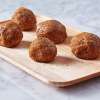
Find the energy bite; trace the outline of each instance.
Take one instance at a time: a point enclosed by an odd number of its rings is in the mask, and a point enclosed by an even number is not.
[[[1,22],[0,25],[0,45],[6,47],[10,47],[8,48],[13,47],[14,47],[18,45],[21,41],[23,37],[23,35],[19,26],[14,22],[10,20],[9,21]]]
[[[58,44],[64,42],[67,36],[66,29],[64,25],[58,21],[56,20],[48,20],[43,22],[42,22],[37,25],[37,29],[36,32],[38,37],[45,37],[49,39],[55,43],[56,44]]]
[[[12,20],[18,24],[23,31],[28,31],[32,30],[36,28],[36,18],[33,12],[30,10],[26,8],[22,7],[21,7],[17,9],[12,17]]]
[[[100,38],[94,34],[86,32],[83,32],[79,34],[72,38],[71,43],[71,49],[74,55],[79,58],[89,60],[95,59],[99,57],[100,53]]]
[[[29,56],[34,60],[40,62],[49,62],[53,61],[57,53],[57,49],[55,45],[52,41],[47,38],[44,38],[40,37],[34,40],[33,41],[30,46],[29,49]]]

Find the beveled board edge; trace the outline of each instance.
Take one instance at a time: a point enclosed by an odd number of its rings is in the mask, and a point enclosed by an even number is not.
[[[62,82],[51,81],[47,80],[43,77],[37,73],[33,72],[34,71],[29,70],[22,65],[20,64],[16,61],[15,61],[12,59],[1,53],[1,50],[0,53],[0,57],[7,61],[8,62],[9,62],[14,65],[18,68],[26,72],[33,77],[35,77],[35,78],[40,80],[45,83],[58,87],[63,87],[68,86],[81,82],[95,77],[100,76],[100,72],[99,71],[90,75],[80,78],[75,80]]]

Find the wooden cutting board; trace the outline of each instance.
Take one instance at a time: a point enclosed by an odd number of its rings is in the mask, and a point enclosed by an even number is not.
[[[23,70],[29,74],[46,83],[48,83],[55,86],[61,87],[71,85],[82,81],[87,80],[89,79],[100,75],[100,58],[96,60],[90,60],[92,61],[86,60],[82,60],[75,57],[72,53],[69,47],[69,45],[70,41],[73,36],[74,35],[80,32],[76,29],[69,27],[71,26],[66,26],[67,32],[69,37],[68,38],[63,44],[57,45],[58,52],[57,56],[53,62],[49,63],[41,63],[33,61],[29,58],[28,49],[29,46],[31,42],[35,37],[36,39],[36,33],[34,32],[23,32],[24,36],[23,40],[19,46],[15,48],[9,48],[1,47],[0,45],[0,57],[1,57],[6,60],[15,65],[19,68]],[[46,20],[51,18],[40,16],[42,17],[37,16],[37,19],[38,23]]]

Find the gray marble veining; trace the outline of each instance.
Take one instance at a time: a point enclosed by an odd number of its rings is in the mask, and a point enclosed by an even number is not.
[[[26,73],[17,68],[11,64],[8,63],[2,59],[0,59],[0,100],[98,100],[99,97],[100,99],[100,78],[96,78],[83,83],[78,84],[74,86],[68,87],[64,89],[59,88],[55,88],[42,83],[36,79],[34,78],[33,78]],[[13,12],[17,7],[24,6],[28,7],[36,12],[40,13],[40,14],[52,17],[57,19],[60,20],[66,24],[70,24],[70,25],[78,28],[83,31],[86,31],[93,32],[98,35],[100,35],[100,0],[0,0],[0,20],[4,19],[8,19],[13,13]]]
[[[9,77],[2,73],[0,73],[0,100],[31,100],[36,99],[32,97],[34,96],[28,95],[28,93],[24,90],[23,90],[17,86],[15,86],[17,85],[12,82],[11,81],[9,78]]]

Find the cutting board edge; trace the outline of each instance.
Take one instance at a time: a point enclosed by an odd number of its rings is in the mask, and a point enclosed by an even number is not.
[[[54,81],[50,80],[48,80],[44,77],[40,75],[38,74],[40,73],[38,73],[34,71],[34,72],[24,67],[22,67],[24,66],[18,63],[16,62],[18,61],[13,61],[15,60],[11,59],[5,55],[1,53],[1,50],[0,52],[0,57],[8,62],[9,62],[14,65],[17,67],[15,68],[18,68],[30,75],[35,78],[45,83],[49,84],[53,86],[59,87],[63,87],[68,86],[79,83],[86,80],[91,79],[95,77],[100,76],[100,71],[97,72],[84,77],[79,78],[74,80],[68,81],[62,81],[64,82],[60,81],[61,82],[56,81],[52,80]]]
[[[96,72],[92,74],[88,75],[84,77],[79,78],[74,80],[68,81],[66,81],[64,82],[65,81],[61,82],[49,81],[50,84],[57,87],[64,87],[76,84],[84,82],[87,80],[95,78],[99,76],[100,76],[100,71],[99,71],[97,72]]]

